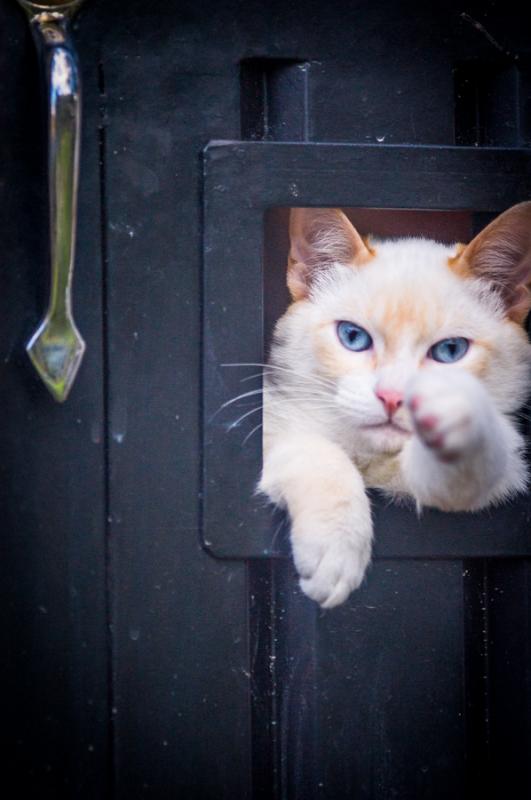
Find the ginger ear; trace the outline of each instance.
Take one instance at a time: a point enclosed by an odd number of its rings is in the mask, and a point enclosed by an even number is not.
[[[475,277],[488,282],[500,296],[505,306],[507,317],[519,323],[523,323],[531,307],[531,294],[529,287],[531,280],[531,202],[523,202],[509,209],[495,219],[466,246],[455,258],[454,270],[465,277]]]
[[[340,263],[349,266],[360,265],[369,260],[372,253],[344,213],[337,209],[309,208],[291,209],[290,218],[290,248],[287,278],[288,287],[294,300],[299,300],[308,296],[312,284],[318,275],[326,271],[334,264]]]

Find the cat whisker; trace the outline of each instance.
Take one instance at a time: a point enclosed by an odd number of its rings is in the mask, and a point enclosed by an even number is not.
[[[262,388],[254,390],[244,393],[232,398],[221,405],[212,415],[209,420],[211,422],[222,410],[241,399],[255,395],[262,394]]]
[[[255,413],[269,407],[273,416],[279,417],[283,416],[281,408],[279,414],[279,406],[283,406],[295,401],[299,402],[300,398],[294,398],[290,397],[278,400],[269,400],[264,404],[257,406],[243,414],[237,419],[228,425],[227,432],[231,431],[240,425],[243,420]],[[324,404],[319,404],[315,402],[307,402],[305,405],[314,411],[319,410],[329,410],[333,411],[337,410],[335,405],[330,403]],[[293,416],[289,410],[283,417],[288,420]]]
[[[318,387],[314,387],[311,389],[307,389],[298,387],[290,390],[290,395],[295,394],[295,398],[283,397],[282,400],[295,399],[299,400],[308,398],[309,397],[327,397],[326,393]],[[260,388],[248,392],[242,393],[232,398],[221,405],[212,416],[209,421],[211,421],[224,409],[237,402],[246,398],[261,395],[265,390],[265,394],[267,397],[267,390]],[[271,397],[268,397],[268,402],[279,402]]]
[[[230,431],[239,426],[242,421],[246,418],[254,413],[263,409],[263,405],[254,408],[244,414],[228,426],[227,431]]]
[[[242,443],[242,447],[244,446],[254,433],[264,426],[262,422],[257,425],[257,426],[253,428],[249,434],[245,437]]]
[[[221,364],[222,367],[263,367],[263,374],[267,374],[267,371],[275,371],[275,370],[290,374],[308,383],[322,384],[324,386],[331,388],[335,388],[334,382],[321,376],[310,375],[298,372],[298,371],[277,365],[257,362],[243,362],[239,363],[229,363]]]
[[[285,524],[285,520],[283,519],[282,519],[279,524],[276,528],[273,534],[271,541],[271,547],[274,547],[277,541],[277,539]]]
[[[275,369],[282,369],[279,367],[274,367],[270,365],[265,365],[261,372],[252,374],[252,375],[241,378],[239,382],[245,382],[261,377],[265,377],[271,372]],[[315,376],[307,375],[293,371],[290,372],[301,378],[302,381],[309,383],[318,383],[324,380]]]
[[[331,380],[322,376],[302,373],[296,370],[290,369],[277,365],[269,364],[264,370],[265,376],[269,372],[273,373],[275,370],[288,373],[305,382],[306,383],[320,385],[329,388],[335,389],[335,383]]]
[[[262,393],[262,387],[248,392],[242,393],[232,398],[224,403],[220,406],[219,411],[223,410],[225,408],[241,399],[244,399],[248,397]]]
[[[264,373],[264,371],[262,371],[258,373],[253,373],[255,374],[240,379],[240,382],[245,382],[259,377],[263,377]]]

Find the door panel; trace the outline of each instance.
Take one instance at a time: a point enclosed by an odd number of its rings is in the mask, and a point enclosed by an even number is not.
[[[243,429],[228,432],[216,409],[241,389],[240,374],[218,366],[227,360],[261,360],[273,323],[285,307],[286,213],[291,206],[331,204],[353,209],[403,209],[452,210],[477,223],[529,194],[529,153],[519,149],[529,143],[529,28],[526,11],[498,1],[463,9],[462,4],[314,2],[194,2],[87,0],[77,17],[75,30],[84,84],[79,246],[74,289],[77,320],[89,348],[67,405],[58,409],[34,375],[22,349],[46,302],[46,191],[36,62],[26,20],[14,0],[0,3],[1,65],[2,230],[0,482],[3,612],[8,641],[4,672],[5,781],[23,794],[61,798],[261,798],[408,798],[529,796],[530,705],[528,512],[524,500],[488,515],[416,515],[376,504],[377,555],[365,586],[342,607],[326,615],[301,594],[288,553],[286,520],[251,497],[260,466],[259,436],[242,446]]]

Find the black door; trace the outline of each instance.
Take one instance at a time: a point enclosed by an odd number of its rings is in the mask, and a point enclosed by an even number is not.
[[[530,515],[526,498],[481,515],[424,514],[386,506],[375,496],[376,552],[368,579],[343,607],[325,613],[300,593],[287,548],[287,521],[252,498],[261,458],[258,419],[230,432],[220,408],[252,373],[222,364],[262,362],[273,322],[285,309],[286,212],[293,206],[337,206],[381,234],[423,232],[446,239],[470,236],[492,216],[531,195],[529,25],[522,11],[500,2],[463,7],[454,3],[187,3],[88,0],[77,17],[75,33],[83,74],[84,104],[78,247],[74,299],[77,323],[87,342],[86,357],[68,401],[57,406],[33,372],[23,348],[45,307],[48,264],[45,148],[37,66],[27,22],[14,1],[1,4],[2,274],[0,333],[3,410],[0,425],[3,613],[5,622],[5,768],[22,794],[72,798],[367,798],[527,797],[530,793],[531,681],[529,598]]]

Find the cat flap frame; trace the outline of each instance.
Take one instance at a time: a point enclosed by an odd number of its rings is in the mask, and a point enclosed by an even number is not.
[[[352,207],[381,209],[464,210],[496,213],[531,197],[531,156],[529,151],[515,149],[417,146],[249,142],[211,142],[204,151],[203,316],[202,343],[202,496],[201,533],[203,546],[215,556],[225,558],[269,557],[286,554],[286,537],[278,534],[284,523],[282,515],[254,492],[261,468],[261,435],[252,436],[244,445],[242,430],[227,431],[227,416],[219,412],[225,402],[247,390],[241,380],[252,371],[224,366],[231,364],[258,364],[264,361],[264,316],[263,277],[264,213],[270,207]],[[527,497],[522,496],[496,509],[472,514],[425,511],[420,521],[411,509],[375,502],[375,557],[451,558],[531,555],[530,511]]]

